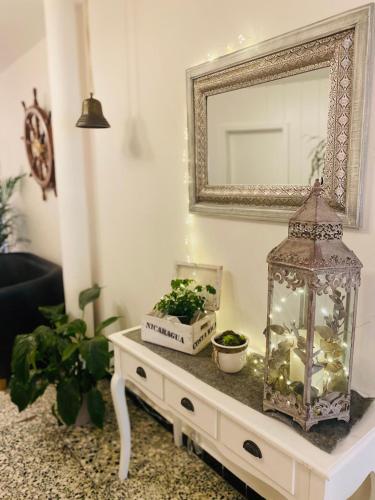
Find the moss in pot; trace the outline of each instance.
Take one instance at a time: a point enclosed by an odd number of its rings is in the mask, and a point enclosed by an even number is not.
[[[235,373],[241,370],[246,363],[246,358],[248,343],[247,337],[230,330],[224,332],[215,336],[211,340],[213,347],[213,358],[218,368],[227,373]]]

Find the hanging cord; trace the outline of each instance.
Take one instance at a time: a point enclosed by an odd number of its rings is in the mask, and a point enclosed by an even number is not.
[[[88,0],[84,0],[82,12],[84,29],[84,37],[83,44],[85,64],[86,74],[86,89],[87,95],[94,92],[94,83],[92,63],[91,54],[92,56],[91,47],[90,37],[89,16],[89,5]]]

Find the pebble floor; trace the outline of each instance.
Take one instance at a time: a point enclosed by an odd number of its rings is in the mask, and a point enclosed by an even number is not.
[[[51,405],[55,397],[53,388],[49,388],[43,397],[22,413],[11,403],[8,392],[0,392],[0,500],[94,499],[100,500],[123,499],[162,500],[175,499],[205,499],[232,500],[244,498],[197,457],[188,453],[185,448],[175,448],[171,434],[129,399],[128,403],[132,428],[132,454],[128,481],[120,482],[117,477],[119,457],[119,437],[115,417],[106,385],[107,412],[105,428],[101,430],[91,427],[59,427],[50,412]]]

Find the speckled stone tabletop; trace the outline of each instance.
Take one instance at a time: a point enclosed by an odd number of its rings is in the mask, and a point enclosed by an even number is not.
[[[140,344],[169,361],[184,369],[204,382],[227,395],[256,410],[263,413],[262,407],[263,395],[263,357],[254,354],[249,357],[246,366],[237,374],[228,374],[219,370],[212,360],[212,345],[207,346],[203,351],[194,356],[146,342],[142,341],[140,329],[126,334],[128,338]],[[289,417],[277,412],[267,412],[266,415],[274,417],[282,421],[320,449],[329,453],[333,451],[339,441],[348,435],[352,426],[362,417],[372,402],[372,398],[364,398],[354,390],[351,394],[351,418],[349,423],[341,422],[334,420],[328,420],[315,425],[309,432],[305,431]]]

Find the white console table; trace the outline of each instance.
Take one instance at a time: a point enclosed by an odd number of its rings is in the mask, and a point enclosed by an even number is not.
[[[109,336],[115,351],[115,370],[111,385],[113,399],[121,437],[121,455],[119,471],[120,480],[127,477],[131,451],[131,433],[124,388],[125,384],[140,395],[174,424],[174,441],[177,446],[182,445],[182,431],[197,441],[199,445],[252,488],[268,500],[277,500],[285,498],[292,500],[343,500],[349,498],[360,486],[369,474],[375,472],[375,407],[373,403],[364,416],[352,429],[349,435],[341,441],[331,455],[316,447],[284,423],[258,412],[208,385],[178,366],[151,351],[148,347],[128,338],[127,334],[140,330],[135,328]],[[367,493],[363,500],[370,500],[373,496]]]

